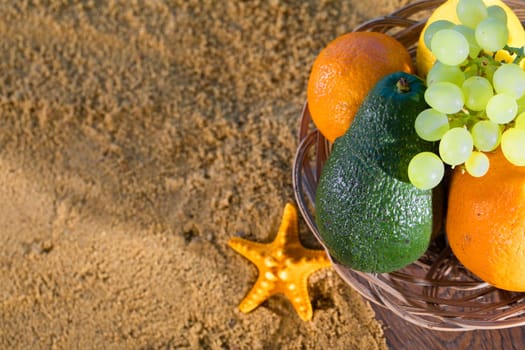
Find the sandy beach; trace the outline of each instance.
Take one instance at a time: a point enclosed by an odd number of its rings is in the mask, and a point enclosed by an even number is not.
[[[242,314],[237,307],[257,278],[257,267],[227,246],[228,238],[236,236],[263,243],[274,240],[285,204],[293,200],[291,173],[299,116],[305,100],[309,70],[319,50],[337,36],[347,32],[363,21],[388,13],[408,2],[399,0],[345,1],[237,1],[175,0],[47,1],[13,0],[0,4],[0,265],[0,349],[387,349],[381,325],[375,320],[372,308],[329,267],[312,274],[308,287],[314,311],[313,321],[303,322],[285,297],[275,295],[249,314]],[[319,248],[301,220],[300,231],[305,247]]]

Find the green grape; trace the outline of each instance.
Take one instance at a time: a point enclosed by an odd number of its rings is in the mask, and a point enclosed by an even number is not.
[[[495,72],[499,66],[497,65],[491,64],[487,64],[489,65],[484,66],[482,72],[482,76],[483,76],[488,80],[491,82],[493,81],[493,76]]]
[[[465,167],[467,171],[471,176],[476,177],[480,177],[486,174],[489,168],[489,159],[484,153],[480,152],[474,151],[466,161],[465,163]]]
[[[485,5],[482,0],[459,0],[456,9],[456,13],[461,23],[469,27],[474,28],[483,20],[487,17],[487,9]]]
[[[436,82],[427,88],[424,95],[425,100],[429,106],[440,112],[447,114],[453,114],[459,112],[463,108],[464,102],[463,94],[460,88],[455,84],[448,82]]]
[[[490,52],[494,52],[499,50],[503,48],[506,44],[508,40],[509,36],[508,30],[506,25],[497,19],[488,17],[478,24],[475,30],[475,36],[478,43],[481,47],[483,49]]]
[[[467,66],[463,68],[463,71],[465,79],[467,79],[474,76],[479,76],[478,71],[478,66],[475,64],[470,64],[472,65],[467,65]]]
[[[440,140],[443,135],[449,128],[448,118],[446,114],[437,111],[431,108],[429,108],[419,113],[415,121],[415,129],[418,136],[427,141],[436,141]]]
[[[525,129],[525,112],[521,112],[515,119],[515,123],[514,127],[520,129]]]
[[[524,111],[525,111],[525,94],[523,97],[518,100],[517,99],[518,110],[518,114]]]
[[[517,100],[524,96],[525,92],[525,73],[518,64],[510,63],[506,64],[502,64],[494,73],[493,78],[493,82],[494,88],[497,93],[504,93],[513,96]]]
[[[434,34],[440,30],[453,28],[456,25],[452,22],[447,20],[439,20],[432,23],[425,29],[424,36],[423,35],[424,42],[428,49],[432,48],[431,47],[431,41]]]
[[[464,163],[471,155],[473,148],[473,141],[471,135],[467,129],[458,127],[459,128],[452,128],[443,135],[439,145],[439,154],[444,163],[454,166]]]
[[[501,138],[501,130],[498,124],[488,120],[483,120],[476,123],[472,128],[471,133],[473,140],[474,146],[479,150],[484,152],[488,152],[496,149],[500,142]]]
[[[506,24],[507,22],[507,16],[505,12],[501,7],[496,5],[492,5],[492,6],[487,7],[487,16],[491,18],[494,18]]]
[[[513,120],[517,114],[518,105],[515,99],[511,96],[507,94],[497,94],[492,97],[489,100],[486,107],[486,112],[489,119],[494,122],[500,124],[504,124],[509,122]]]
[[[504,155],[508,161],[515,165],[520,166],[525,166],[525,129],[511,128],[504,131],[502,135],[501,144],[501,148]]]
[[[436,187],[441,181],[444,175],[444,165],[440,158],[435,154],[431,152],[421,152],[414,156],[411,160],[408,166],[408,176],[411,183],[416,187],[423,190],[427,190]]]
[[[465,79],[465,75],[458,66],[449,66],[437,61],[432,67],[428,73],[426,81],[428,86],[429,86],[436,82],[450,82],[460,86],[462,85]]]
[[[434,34],[431,41],[431,50],[437,60],[447,65],[455,66],[460,64],[466,60],[469,55],[470,49],[467,39],[459,32],[452,29],[442,29]]]
[[[479,54],[481,50],[481,48],[477,42],[475,37],[475,33],[474,29],[471,28],[464,25],[457,25],[452,28],[452,29],[457,31],[463,34],[469,45],[469,56],[472,58],[476,58]]]
[[[485,109],[488,102],[493,95],[493,90],[492,86],[489,81],[485,78],[478,76],[473,76],[464,81],[462,86],[462,90],[464,97],[466,107],[474,111],[482,111]]]
[[[449,129],[460,127],[462,128],[466,126],[466,121],[462,118],[451,118],[449,121]]]

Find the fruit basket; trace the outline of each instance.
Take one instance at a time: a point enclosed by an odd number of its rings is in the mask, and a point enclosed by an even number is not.
[[[404,268],[391,273],[375,274],[359,272],[344,266],[331,257],[334,268],[343,280],[371,302],[388,309],[409,322],[426,328],[445,331],[456,331],[509,328],[525,325],[525,293],[510,292],[496,288],[478,279],[458,262],[448,245],[444,234],[440,234],[431,244],[428,250],[419,260]],[[319,242],[323,245],[315,221],[315,193],[322,167],[330,153],[331,145],[318,131],[313,124],[307,103],[305,104],[300,117],[300,124],[298,133],[299,145],[294,158],[293,171],[293,187],[298,207],[307,225]],[[405,46],[414,58],[419,36],[431,11],[443,3],[443,0],[423,0],[408,5],[386,16],[371,20],[357,27],[353,31],[374,31],[387,33],[395,38]],[[525,19],[525,7],[520,0],[503,1],[512,8],[522,23]]]

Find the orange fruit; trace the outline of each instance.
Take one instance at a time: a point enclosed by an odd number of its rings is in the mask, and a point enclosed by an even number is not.
[[[307,102],[314,123],[323,136],[332,142],[338,137],[343,135],[350,125],[359,107],[368,93],[380,79],[387,75],[398,71],[413,72],[413,64],[407,49],[399,42],[386,34],[375,32],[351,32],[337,38],[328,44],[319,54],[313,64],[309,78],[307,90]]]
[[[489,171],[484,176],[477,178],[471,176],[457,167],[453,172],[449,194],[446,224],[447,236],[452,250],[458,259],[465,267],[484,281],[504,290],[525,292],[525,167],[514,166],[504,158],[500,148],[495,151],[487,154],[490,161]]]

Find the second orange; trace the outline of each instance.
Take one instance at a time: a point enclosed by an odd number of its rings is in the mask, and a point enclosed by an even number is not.
[[[407,49],[399,42],[387,34],[375,32],[352,32],[343,35],[330,42],[319,54],[313,64],[308,83],[307,94],[307,100],[310,112],[314,123],[323,136],[331,142],[334,142],[336,138],[343,135],[349,127],[356,113],[367,94],[381,78],[391,73],[402,71],[413,74],[413,64]]]

